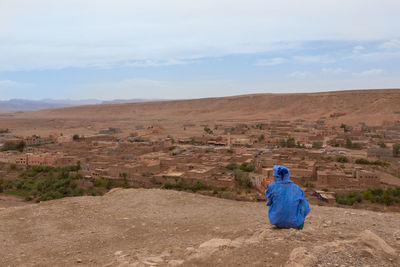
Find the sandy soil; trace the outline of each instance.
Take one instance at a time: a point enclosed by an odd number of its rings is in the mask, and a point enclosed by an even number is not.
[[[234,201],[181,192],[152,189],[115,189],[103,197],[86,197],[68,198],[20,207],[15,207],[0,211],[0,266],[193,266],[314,266],[397,266],[400,249],[400,213],[378,213],[370,211],[313,206],[302,231],[292,229],[288,230],[279,230],[268,224],[266,204]]]

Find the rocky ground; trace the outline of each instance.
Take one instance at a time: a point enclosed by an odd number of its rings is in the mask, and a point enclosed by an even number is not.
[[[314,206],[306,222],[303,230],[280,230],[268,224],[267,211],[264,203],[240,202],[175,191],[135,189],[115,189],[101,197],[85,197],[69,198],[18,207],[12,207],[0,210],[0,266],[214,266],[400,266],[400,213],[379,213],[371,211]]]

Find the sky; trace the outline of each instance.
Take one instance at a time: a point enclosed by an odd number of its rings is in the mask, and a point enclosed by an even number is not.
[[[258,93],[291,93],[357,89],[400,88],[400,0],[394,0],[235,0],[205,0],[199,1],[173,0],[0,0],[0,100],[19,98],[36,100],[48,98],[59,99],[182,99]]]

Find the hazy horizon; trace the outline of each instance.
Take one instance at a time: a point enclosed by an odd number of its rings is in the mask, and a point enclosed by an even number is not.
[[[188,99],[262,93],[290,93],[392,88],[400,88],[400,2],[395,0],[381,0],[327,1],[311,0],[306,2],[253,0],[247,1],[205,1],[194,3],[179,0],[159,1],[137,1],[115,0],[62,1],[38,0],[33,2],[24,0],[3,0],[0,4],[0,94],[0,100],[16,98],[34,100],[47,99],[97,99],[102,100],[125,99]]]

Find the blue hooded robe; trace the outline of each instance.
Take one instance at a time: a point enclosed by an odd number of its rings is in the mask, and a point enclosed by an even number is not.
[[[308,200],[303,197],[305,197],[304,193],[299,186],[293,183],[289,178],[290,177],[288,168],[283,166],[275,165],[273,169],[273,174],[276,181],[270,184],[265,194],[268,199],[267,204],[270,207],[268,212],[270,223],[280,228],[293,228],[300,227],[304,222],[305,218],[310,211]]]

